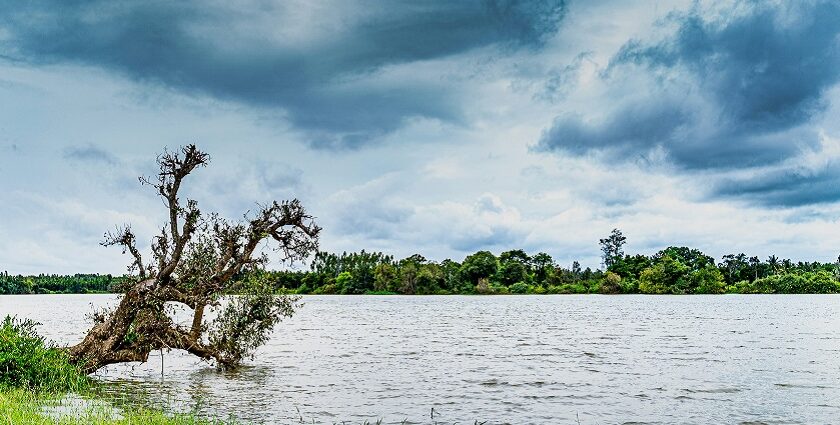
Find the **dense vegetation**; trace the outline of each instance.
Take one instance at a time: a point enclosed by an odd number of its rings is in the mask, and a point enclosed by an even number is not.
[[[583,269],[576,261],[568,268],[556,264],[549,254],[541,253],[531,256],[521,250],[506,251],[497,256],[485,250],[469,256],[460,263],[450,260],[434,263],[417,254],[399,261],[380,253],[357,252],[340,254],[318,253],[310,271],[282,271],[266,272],[276,288],[302,294],[513,294],[634,293],[659,294],[775,293],[840,293],[837,264],[830,263],[778,261],[774,256],[765,261],[742,254],[724,256],[721,263],[697,250],[684,247],[669,247],[650,256],[622,254],[612,258],[605,270]]]
[[[497,255],[487,251],[480,251],[468,256],[461,262],[447,259],[441,262],[431,261],[418,254],[402,259],[377,252],[335,253],[317,252],[308,271],[258,271],[260,280],[270,282],[278,292],[292,292],[300,294],[563,294],[604,293],[686,294],[749,293],[840,293],[840,267],[838,263],[796,262],[771,256],[764,260],[741,253],[725,255],[718,261],[696,249],[685,247],[669,247],[651,255],[625,254],[623,248],[626,239],[617,228],[607,237],[600,240],[604,269],[582,268],[576,260],[568,268],[557,264],[548,253],[530,255],[522,250],[509,250]],[[107,275],[41,276],[12,276],[0,273],[0,293],[79,293],[113,290],[123,278]],[[241,280],[255,277],[242,275]]]
[[[115,292],[118,286],[125,278],[108,275],[91,274],[59,275],[39,275],[33,276],[11,275],[3,271],[0,275],[0,295],[7,294],[42,294],[65,293],[96,293]]]
[[[79,369],[69,363],[69,357],[66,351],[48,343],[35,332],[36,323],[30,320],[18,320],[12,317],[6,316],[0,324],[0,387],[22,388],[36,392],[47,391],[75,391],[85,388],[88,383],[88,378],[81,373]]]

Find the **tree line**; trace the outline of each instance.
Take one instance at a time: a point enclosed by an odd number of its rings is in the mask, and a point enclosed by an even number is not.
[[[626,254],[623,248],[627,238],[615,228],[611,234],[600,240],[603,268],[583,268],[576,260],[568,267],[557,264],[550,254],[542,252],[531,255],[520,249],[506,251],[496,255],[488,251],[478,251],[459,262],[449,259],[437,263],[418,254],[401,259],[380,252],[316,253],[308,271],[271,271],[259,270],[243,272],[236,279],[265,281],[278,292],[305,294],[582,294],[590,293],[617,294],[623,293],[664,294],[776,293],[840,293],[840,263],[796,262],[771,255],[765,259],[740,253],[725,255],[718,261],[696,249],[685,247],[668,247],[652,255]],[[2,273],[0,277],[0,294],[117,292],[124,277],[97,274],[18,276]]]
[[[1,272],[0,277],[0,295],[21,294],[76,294],[117,292],[120,284],[126,277],[95,274],[79,274],[69,275],[43,274],[26,276],[22,275],[11,275],[7,272]]]
[[[741,253],[724,255],[719,262],[699,250],[686,247],[669,247],[652,255],[624,254],[626,238],[619,229],[614,229],[607,237],[600,239],[603,267],[599,269],[583,268],[576,260],[568,267],[557,264],[549,254],[542,252],[531,255],[520,249],[502,252],[497,256],[488,251],[478,251],[459,262],[449,259],[439,262],[431,261],[418,254],[400,260],[379,252],[359,252],[338,254],[322,252],[317,253],[309,271],[280,271],[262,272],[277,290],[305,294],[577,294],[593,293],[614,294],[627,293],[664,294],[777,293],[840,293],[840,263],[798,262],[771,256],[764,260]]]

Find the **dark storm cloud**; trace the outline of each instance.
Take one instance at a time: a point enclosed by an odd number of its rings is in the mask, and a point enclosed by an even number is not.
[[[720,172],[743,169],[771,169],[735,179],[711,177],[716,183],[708,186],[710,196],[743,199],[766,206],[795,206],[840,200],[838,175],[827,171],[803,172],[796,167],[795,162],[804,152],[820,149],[820,120],[829,104],[826,94],[840,79],[840,2],[762,3],[742,3],[716,17],[704,16],[698,7],[688,14],[672,14],[668,21],[676,26],[674,32],[661,42],[629,41],[614,56],[602,76],[608,87],[607,95],[598,102],[590,115],[562,115],[541,136],[537,149],[583,155],[593,151],[602,152],[620,160],[633,160],[660,149],[672,163],[685,170]],[[647,78],[654,89],[632,87],[640,78]]]
[[[614,63],[630,62],[668,68],[683,67],[691,72],[716,100],[722,116],[728,117],[733,133],[772,132],[807,122],[814,114],[823,110],[825,103],[822,98],[824,91],[838,81],[840,60],[840,45],[837,37],[840,32],[840,5],[836,2],[820,2],[778,8],[757,2],[751,12],[732,20],[725,18],[723,22],[707,21],[695,14],[683,17],[675,37],[662,44],[646,47],[634,42],[625,46],[615,59]]]
[[[838,163],[831,166],[817,171],[792,169],[778,170],[740,179],[726,179],[716,184],[714,193],[718,196],[732,197],[747,200],[765,206],[775,206],[792,207],[840,201],[840,174],[837,170]]]
[[[589,122],[579,115],[567,115],[556,118],[551,128],[544,132],[541,143],[546,144],[554,141],[561,143],[564,150],[577,154],[583,154],[591,150],[607,150],[615,148],[648,150],[652,141],[675,141],[679,129],[687,120],[686,112],[669,103],[641,103],[630,105],[601,121]]]
[[[0,54],[37,64],[66,62],[90,65],[116,71],[140,81],[157,83],[188,92],[197,92],[258,107],[281,108],[294,126],[304,132],[314,146],[352,148],[398,128],[407,118],[418,117],[457,121],[461,114],[456,92],[442,83],[417,80],[381,81],[373,77],[387,66],[446,57],[493,45],[503,49],[538,48],[555,30],[564,13],[564,2],[494,0],[459,2],[337,2],[315,11],[292,37],[278,36],[274,28],[283,29],[300,16],[286,3],[251,1],[234,3],[90,1],[44,0],[20,3],[0,11],[0,28],[8,34],[0,46]]]
[[[563,151],[580,154],[595,150],[612,151],[625,158],[641,155],[654,148],[662,148],[676,165],[689,169],[724,169],[777,163],[799,153],[802,147],[812,147],[818,144],[817,131],[810,125],[828,106],[823,94],[840,80],[840,2],[809,2],[779,6],[768,3],[750,3],[747,11],[737,10],[718,18],[706,18],[698,12],[671,16],[677,31],[661,43],[628,42],[612,60],[604,76],[607,84],[622,85],[621,73],[644,72],[661,82],[661,90],[631,99],[598,122],[590,122],[579,116],[559,117],[538,142],[538,149]],[[619,105],[624,98],[601,99]],[[685,102],[696,97],[698,102]]]

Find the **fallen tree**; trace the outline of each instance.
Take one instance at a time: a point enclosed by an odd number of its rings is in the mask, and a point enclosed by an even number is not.
[[[160,170],[156,178],[140,178],[142,184],[154,187],[168,209],[168,222],[151,243],[151,261],[146,262],[136,243],[136,237],[128,225],[106,234],[103,246],[119,246],[133,257],[128,271],[134,277],[125,284],[120,302],[114,309],[93,314],[94,324],[82,342],[69,348],[71,361],[89,373],[109,364],[147,360],[151,351],[163,349],[180,349],[214,363],[221,368],[233,368],[266,341],[275,324],[294,313],[296,298],[274,295],[269,286],[255,278],[241,283],[235,278],[245,272],[263,268],[270,259],[260,248],[264,241],[273,242],[283,261],[301,260],[317,249],[319,228],[297,199],[260,206],[256,213],[246,214],[243,221],[229,221],[214,214],[202,215],[195,200],[180,201],[179,191],[185,178],[195,170],[208,164],[209,156],[191,144],[175,152],[165,152],[156,158]],[[178,324],[172,318],[174,303],[186,306],[192,314],[191,324]],[[219,306],[218,316],[211,320],[205,320],[205,310]],[[222,296],[231,293],[242,294],[222,303]]]

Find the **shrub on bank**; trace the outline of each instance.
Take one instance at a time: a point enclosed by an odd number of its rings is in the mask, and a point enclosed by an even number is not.
[[[525,294],[531,292],[531,288],[526,283],[522,282],[517,282],[510,286],[509,291],[514,294]]]
[[[605,294],[616,294],[622,292],[621,278],[618,274],[609,271],[604,274],[603,280],[601,284],[599,292]]]
[[[321,286],[312,291],[312,294],[317,295],[333,294],[337,294],[338,292],[336,285],[331,283],[332,284],[327,284],[323,286]]]
[[[620,283],[622,293],[628,294],[639,293],[639,280],[632,278],[623,278]]]
[[[747,280],[742,280],[730,285],[726,286],[726,293],[733,294],[755,294],[760,292],[753,284],[753,283]]]
[[[752,286],[756,292],[771,293],[835,293],[840,291],[840,285],[831,273],[823,271],[794,274],[796,273],[788,273],[770,276],[753,281]]]
[[[75,391],[84,388],[88,385],[88,378],[69,362],[68,354],[63,350],[51,344],[47,344],[43,338],[37,334],[35,328],[38,324],[30,320],[20,320],[7,315],[0,326],[0,387],[23,388],[35,391]]]

